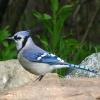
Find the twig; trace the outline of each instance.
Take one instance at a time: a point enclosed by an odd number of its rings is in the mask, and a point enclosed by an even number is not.
[[[91,19],[88,25],[83,37],[81,42],[80,43],[80,48],[79,46],[78,51],[75,55],[79,54],[80,51],[84,44],[84,42],[91,28],[96,17],[100,9],[100,6],[98,7],[97,8],[96,12],[95,12],[93,17]],[[76,56],[74,60],[75,62],[76,60]]]
[[[81,43],[80,44],[83,44],[91,28],[95,19],[97,15],[99,10],[100,10],[100,6],[99,6],[94,14],[94,17],[93,15],[88,25],[83,37]],[[81,46],[82,46],[83,45],[81,45]]]
[[[73,18],[71,19],[76,19],[77,14],[78,14],[82,5],[84,4],[86,0],[80,0],[82,1],[78,3],[76,8],[73,14]]]

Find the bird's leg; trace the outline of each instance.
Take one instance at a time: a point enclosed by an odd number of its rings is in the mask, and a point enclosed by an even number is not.
[[[39,80],[40,82],[44,76],[45,75],[40,75],[38,78],[37,77],[35,81]]]
[[[39,77],[39,81],[41,81],[44,76],[45,75],[42,75]]]

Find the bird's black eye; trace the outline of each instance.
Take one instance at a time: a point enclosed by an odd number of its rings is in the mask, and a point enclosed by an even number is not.
[[[14,36],[15,41],[16,40],[20,40],[22,38],[20,37]]]
[[[17,40],[20,40],[21,38],[22,37],[17,37]]]

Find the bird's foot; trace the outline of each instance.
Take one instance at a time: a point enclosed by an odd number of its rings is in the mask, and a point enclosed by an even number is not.
[[[44,76],[45,75],[40,75],[39,77],[34,80],[34,81],[38,81],[36,80],[41,81]]]

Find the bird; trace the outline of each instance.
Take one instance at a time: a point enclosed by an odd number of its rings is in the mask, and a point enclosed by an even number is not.
[[[23,67],[25,69],[31,73],[36,75],[39,76],[35,79],[41,81],[42,79],[45,75],[45,74],[50,73],[55,70],[58,69],[64,68],[79,69],[85,70],[93,73],[97,73],[97,71],[92,68],[93,67],[79,65],[73,64],[71,64],[65,61],[59,57],[54,54],[49,52],[45,50],[44,50],[35,44],[31,37],[30,32],[29,30],[22,30],[24,31],[20,31],[16,32],[13,36],[8,37],[9,40],[13,40],[15,42],[18,54],[17,53],[17,57],[20,63]]]

